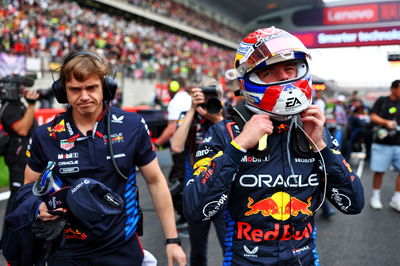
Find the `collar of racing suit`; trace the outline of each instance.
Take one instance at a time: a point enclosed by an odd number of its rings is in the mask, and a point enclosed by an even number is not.
[[[298,115],[294,115],[296,116],[284,117],[287,119],[280,120],[276,120],[275,117],[271,117],[274,124],[274,130],[273,134],[279,134],[285,131],[292,130],[291,135],[292,148],[293,148],[295,154],[301,157],[309,157],[312,150],[310,145],[302,129],[300,128],[302,125],[301,121],[298,119]],[[245,124],[254,114],[260,112],[253,112],[253,110],[243,101],[237,104],[237,105],[229,107],[228,112],[229,115],[232,120],[235,121],[241,131]],[[258,150],[257,147],[248,150],[253,155],[259,157],[265,157],[271,153],[270,145],[267,144],[267,148],[263,151]],[[292,123],[292,119],[296,119],[294,124]],[[290,128],[290,125],[293,125],[293,128]],[[270,138],[266,141],[268,142]]]

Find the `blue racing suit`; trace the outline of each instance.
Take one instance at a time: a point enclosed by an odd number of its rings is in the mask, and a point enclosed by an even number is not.
[[[231,142],[240,132],[239,126],[232,119],[226,119],[210,128],[204,140],[200,145],[196,154],[193,177],[187,182],[184,192],[184,208],[185,216],[196,221],[206,221],[224,209],[227,228],[225,243],[224,265],[319,265],[319,259],[315,244],[316,232],[313,215],[322,202],[324,191],[326,191],[326,197],[337,209],[346,214],[355,214],[360,213],[364,205],[363,189],[359,178],[352,170],[339,151],[337,141],[331,137],[327,129],[324,129],[324,136],[327,146],[319,153],[311,150],[307,153],[299,153],[294,150],[292,139],[296,133],[291,128],[291,120],[284,122],[274,121],[274,132],[268,136],[268,152],[262,156],[256,156],[250,151],[244,152],[238,146]]]

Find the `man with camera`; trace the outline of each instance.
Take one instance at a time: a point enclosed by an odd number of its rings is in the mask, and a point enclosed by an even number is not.
[[[4,131],[8,134],[10,140],[9,140],[5,154],[5,163],[7,164],[9,171],[9,185],[11,194],[7,204],[6,214],[8,214],[16,192],[23,184],[24,178],[24,171],[27,160],[27,157],[25,153],[29,140],[37,123],[34,117],[35,105],[36,101],[39,97],[39,93],[34,90],[29,90],[24,93],[24,97],[27,103],[27,106],[21,101],[22,95],[22,90],[24,86],[28,87],[33,86],[33,81],[23,77],[14,76],[11,78],[4,78],[1,83],[2,87],[0,90],[1,103],[0,116]]]
[[[175,132],[171,145],[172,152],[179,153],[185,152],[184,161],[180,163],[185,166],[184,176],[181,181],[182,183],[180,194],[182,192],[184,184],[191,178],[195,155],[197,151],[198,146],[203,140],[209,128],[213,125],[223,120],[222,111],[222,105],[220,100],[221,92],[218,88],[216,80],[205,77],[201,83],[200,88],[193,88],[191,91],[191,107],[187,112],[183,112],[178,120],[178,127]],[[211,221],[206,221],[198,223],[189,221],[189,233],[191,248],[190,261],[190,265],[207,265],[207,245],[208,237]],[[226,228],[222,213],[214,217],[213,221],[221,247],[223,248],[225,230]]]
[[[391,92],[389,96],[379,97],[372,107],[370,117],[372,122],[375,126],[373,143],[371,147],[371,169],[374,173],[373,180],[373,187],[372,196],[370,200],[370,204],[373,209],[382,209],[383,207],[380,197],[380,189],[382,185],[384,173],[388,170],[390,165],[393,165],[395,171],[400,171],[400,132],[399,128],[400,120],[400,80],[394,80],[391,85]],[[395,191],[389,204],[393,208],[398,211],[400,211],[400,172],[398,173],[395,185]]]

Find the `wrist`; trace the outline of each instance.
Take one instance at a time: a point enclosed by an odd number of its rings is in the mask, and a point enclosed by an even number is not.
[[[34,106],[37,100],[35,99],[31,99],[25,98],[25,99],[27,102],[29,106]]]
[[[232,146],[233,146],[237,149],[245,153],[247,152],[247,149],[244,148],[240,145],[234,140],[231,141]]]
[[[164,240],[164,244],[166,245],[171,244],[178,244],[180,247],[181,243],[181,238],[177,237],[175,238],[167,238]]]
[[[325,142],[322,142],[320,143],[314,145],[316,146],[312,145],[311,145],[313,150],[316,152],[323,150],[326,146],[327,146]]]

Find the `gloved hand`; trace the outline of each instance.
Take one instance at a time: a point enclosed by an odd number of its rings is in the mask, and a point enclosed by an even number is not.
[[[46,240],[48,241],[56,239],[60,234],[62,234],[67,221],[67,218],[64,216],[60,218],[55,220],[47,221],[42,221],[38,219],[34,221],[32,225],[31,230],[35,235],[37,238],[41,238]]]
[[[63,245],[65,239],[64,228],[67,222],[67,218],[63,212],[58,212],[53,214],[61,216],[61,218],[55,220],[47,221],[42,221],[38,219],[34,222],[31,227],[31,231],[34,233],[37,238],[41,238],[46,240],[47,247],[45,252],[44,259],[48,259],[52,257],[57,250]],[[51,212],[53,211],[48,211]]]

